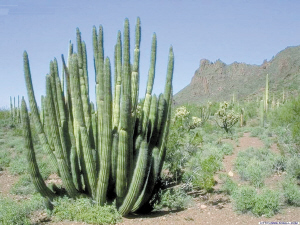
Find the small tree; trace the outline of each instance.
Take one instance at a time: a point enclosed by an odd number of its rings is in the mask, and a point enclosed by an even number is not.
[[[231,127],[232,127],[237,123],[239,119],[239,115],[236,113],[235,113],[233,109],[230,109],[230,107],[229,103],[224,101],[223,103],[220,103],[220,107],[218,111],[215,114],[215,120],[218,126],[224,129],[226,132],[227,133],[229,132]]]

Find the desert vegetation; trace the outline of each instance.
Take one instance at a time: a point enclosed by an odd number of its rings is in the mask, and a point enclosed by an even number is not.
[[[299,149],[300,137],[300,97],[291,95],[287,99],[281,91],[270,92],[269,75],[266,75],[266,85],[264,90],[256,94],[256,98],[237,99],[234,94],[226,101],[192,104],[172,105],[172,81],[174,58],[172,46],[169,52],[169,59],[164,93],[157,96],[152,94],[156,57],[156,35],[153,35],[150,66],[145,98],[139,100],[139,66],[140,22],[138,17],[136,28],[133,63],[130,60],[129,20],[125,20],[123,40],[119,31],[115,47],[114,80],[112,87],[110,59],[104,57],[103,36],[103,27],[93,28],[93,40],[96,81],[96,104],[90,102],[89,95],[86,49],[85,43],[81,39],[81,33],[77,28],[77,53],[70,42],[68,61],[62,55],[63,73],[59,76],[57,59],[50,62],[50,71],[46,78],[46,95],[42,96],[39,108],[32,84],[28,53],[24,52],[24,70],[30,108],[30,112],[24,99],[16,104],[10,99],[11,110],[4,109],[0,110],[0,192],[0,224],[32,224],[55,223],[59,221],[76,221],[91,224],[116,224],[129,215],[141,215],[152,211],[178,212],[194,206],[199,200],[204,208],[215,195],[222,196],[237,214],[247,214],[253,217],[271,217],[282,212],[286,207],[300,207],[300,153]],[[259,138],[263,145],[259,147],[249,145],[246,149],[239,149],[241,138],[245,135]],[[226,159],[233,156],[232,166]],[[213,203],[223,209],[221,202]]]

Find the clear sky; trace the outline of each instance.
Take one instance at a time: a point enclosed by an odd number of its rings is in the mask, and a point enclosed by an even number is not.
[[[123,31],[124,18],[128,18],[130,22],[131,36],[131,50],[133,54],[134,28],[137,16],[141,17],[142,33],[141,43],[140,82],[140,93],[144,95],[149,65],[152,33],[157,32],[157,55],[156,74],[154,91],[157,95],[163,91],[167,67],[168,51],[170,45],[174,47],[175,61],[173,88],[175,94],[189,84],[202,58],[206,58],[213,62],[219,59],[228,64],[235,61],[261,65],[264,59],[270,60],[275,54],[289,46],[300,45],[300,0],[151,0],[91,0],[87,1],[71,0],[25,0],[0,0],[0,108],[9,107],[9,97],[23,95],[27,98],[24,78],[22,56],[24,50],[28,51],[33,82],[37,98],[40,102],[40,95],[45,94],[45,76],[49,71],[49,63],[55,56],[58,60],[61,71],[60,54],[67,56],[69,39],[75,44],[76,32],[76,27],[80,28],[83,40],[86,41],[88,54],[91,99],[94,100],[94,78],[92,44],[92,26],[102,24],[104,28],[104,41],[105,55],[113,59],[113,52],[118,30]]]

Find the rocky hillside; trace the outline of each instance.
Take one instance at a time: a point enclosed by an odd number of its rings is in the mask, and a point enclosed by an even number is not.
[[[257,96],[264,90],[266,74],[269,74],[270,86],[270,90],[277,95],[285,89],[291,94],[299,90],[300,80],[300,46],[288,47],[279,53],[269,61],[265,60],[261,65],[251,65],[243,63],[239,63],[235,62],[229,65],[227,65],[220,60],[213,63],[206,59],[202,59],[200,62],[200,66],[195,72],[190,84],[184,88],[174,96],[175,104],[196,103],[202,103],[208,100],[213,101],[231,100],[233,93],[238,99],[251,98]]]

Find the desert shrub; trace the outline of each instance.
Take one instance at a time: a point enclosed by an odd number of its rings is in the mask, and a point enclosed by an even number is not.
[[[36,193],[35,187],[34,186],[29,175],[30,174],[24,174],[20,176],[19,180],[15,183],[10,191],[10,193],[14,194],[23,195],[27,195]]]
[[[223,143],[221,147],[222,149],[222,153],[223,151],[224,155],[231,155],[233,151],[233,145],[229,143]]]
[[[165,162],[165,168],[169,170],[170,173],[178,183],[181,179],[185,166],[188,161],[195,153],[198,149],[198,147],[203,141],[202,135],[198,129],[191,129],[191,125],[195,125],[192,121],[190,113],[185,107],[180,107],[176,109],[175,114],[171,122],[168,141],[167,146],[167,152]]]
[[[297,179],[296,179],[293,177],[287,176],[282,183],[284,198],[285,196],[285,200],[288,204],[296,206],[300,206],[300,190],[298,185],[297,184]]]
[[[10,111],[6,109],[0,109],[0,126],[3,127],[8,126],[12,126],[13,123],[12,122],[10,115]]]
[[[288,159],[286,163],[286,171],[289,176],[296,178],[300,178],[300,157],[297,155],[295,155],[289,158]]]
[[[0,150],[0,168],[8,167],[10,163],[11,159],[10,161],[10,153],[7,151]]]
[[[0,224],[8,225],[9,224],[24,225],[31,224],[29,217],[30,213],[34,211],[40,209],[44,209],[43,204],[41,204],[42,197],[39,195],[33,195],[30,200],[24,201],[20,203],[18,203],[9,198],[5,198],[0,196]]]
[[[276,155],[267,149],[259,149],[249,148],[244,151],[239,152],[238,156],[234,163],[236,169],[240,175],[242,179],[247,180],[256,187],[261,187],[264,183],[264,179],[274,173],[276,165]]]
[[[195,156],[190,159],[187,164],[184,176],[184,182],[192,182],[193,188],[200,189],[204,189],[210,192],[215,183],[214,176],[215,172],[216,172],[222,168],[222,164],[223,154],[221,146],[219,148],[211,144],[205,144],[201,150],[197,152]]]
[[[63,198],[58,198],[53,202],[54,208],[52,212],[55,219],[60,220],[66,220],[84,222],[88,223],[101,224],[114,224],[121,221],[121,217],[114,205],[110,205],[100,206],[93,204],[91,200],[86,198],[80,198],[76,200],[65,197]]]
[[[245,213],[249,211],[254,207],[255,203],[255,197],[257,193],[256,192],[255,188],[251,186],[242,186],[238,188],[232,193],[233,204],[235,210],[242,213]]]
[[[257,112],[258,104],[257,102],[252,101],[250,102],[245,103],[243,107],[244,109],[245,120],[248,121],[250,119],[252,119],[256,117],[257,116]]]
[[[229,195],[230,195],[235,192],[238,187],[238,184],[231,179],[227,174],[220,174],[219,178],[220,178],[222,182],[223,182],[220,190],[225,193]]]
[[[251,130],[250,136],[253,137],[259,137],[264,133],[265,129],[266,128],[260,127],[253,127]]]
[[[159,200],[154,206],[156,210],[162,209],[162,208],[166,207],[171,210],[179,210],[188,208],[192,203],[192,198],[188,195],[187,195],[185,191],[180,188],[170,188],[172,189],[161,190],[159,193]]]
[[[269,118],[273,127],[280,127],[278,126],[287,127],[287,126],[290,128],[294,141],[299,144],[300,142],[300,116],[299,118],[300,110],[300,98],[298,95],[298,97],[291,100],[282,105],[277,109],[275,110],[270,113]]]
[[[277,213],[279,211],[280,207],[280,195],[278,191],[276,191],[268,189],[264,189],[261,193],[257,194],[257,195],[255,198],[255,202],[254,206],[251,210],[252,213],[257,216],[261,216],[270,217]]]
[[[26,157],[23,155],[18,155],[18,157],[16,157],[11,161],[9,169],[9,172],[14,175],[19,175],[27,173],[27,165],[28,163]]]

